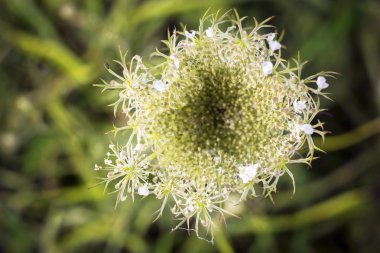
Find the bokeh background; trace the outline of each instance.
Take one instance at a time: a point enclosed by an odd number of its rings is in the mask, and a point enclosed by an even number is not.
[[[189,0],[0,0],[0,252],[192,252],[256,252],[380,252],[380,139],[378,134],[380,130],[380,2],[368,0],[284,0],[274,1]],[[215,246],[200,240],[184,231],[169,232],[175,224],[169,212],[153,224],[153,213],[160,205],[152,199],[136,200],[133,205],[128,200],[115,208],[115,195],[103,193],[103,186],[95,186],[99,181],[93,169],[94,163],[101,162],[112,136],[104,134],[112,128],[112,124],[121,125],[125,119],[113,117],[113,108],[106,106],[114,100],[113,94],[103,93],[91,84],[112,79],[105,69],[104,63],[116,67],[112,59],[118,59],[119,50],[143,55],[145,60],[156,47],[163,48],[160,40],[166,38],[166,33],[185,23],[189,29],[197,29],[199,19],[210,6],[212,10],[236,8],[242,16],[254,16],[259,20],[274,16],[270,23],[276,26],[279,33],[285,32],[282,44],[288,46],[282,51],[286,58],[295,57],[299,49],[302,59],[310,60],[304,70],[304,76],[324,70],[340,72],[337,80],[329,80],[331,97],[334,101],[323,100],[323,106],[329,110],[319,116],[330,132],[323,146],[327,153],[320,155],[311,168],[301,165],[292,167],[297,185],[296,195],[292,196],[291,180],[283,176],[273,203],[268,199],[257,198],[249,201],[236,211],[240,218],[228,218],[228,225],[217,230]]]

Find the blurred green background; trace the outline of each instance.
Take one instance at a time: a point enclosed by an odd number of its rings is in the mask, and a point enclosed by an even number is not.
[[[380,171],[380,1],[320,0],[239,1],[227,0],[70,0],[0,0],[0,243],[0,252],[203,252],[379,252],[380,248]],[[189,29],[196,29],[200,18],[210,6],[212,10],[236,8],[242,16],[254,16],[259,20],[275,16],[270,23],[286,33],[282,43],[288,47],[282,52],[286,58],[294,57],[300,49],[302,59],[310,60],[304,71],[305,76],[323,70],[337,71],[341,74],[336,81],[331,80],[329,91],[334,102],[324,100],[322,106],[329,109],[319,116],[330,132],[323,147],[327,152],[314,162],[312,167],[292,166],[297,185],[296,194],[292,197],[291,180],[283,176],[273,203],[268,199],[252,199],[235,211],[241,218],[228,218],[227,226],[217,231],[214,246],[182,231],[170,232],[175,223],[167,210],[163,218],[153,223],[153,213],[161,204],[152,199],[138,200],[132,205],[128,200],[114,209],[116,196],[103,193],[103,186],[93,187],[99,182],[93,168],[94,163],[101,162],[112,136],[103,134],[112,129],[112,124],[121,125],[125,119],[114,118],[112,108],[107,106],[114,100],[113,94],[103,93],[91,84],[112,79],[103,66],[106,62],[115,68],[114,59],[118,59],[118,50],[143,55],[146,60],[156,47],[160,48],[167,31],[186,23]]]

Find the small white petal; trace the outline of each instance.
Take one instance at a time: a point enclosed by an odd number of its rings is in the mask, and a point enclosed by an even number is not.
[[[215,158],[214,156],[214,160],[216,164],[219,164],[221,161],[221,157],[220,156],[216,156]]]
[[[116,87],[120,86],[120,83],[116,82],[118,81],[113,80],[111,82],[110,80],[110,85],[114,87]]]
[[[122,99],[126,98],[127,96],[125,92],[125,90],[123,90],[119,92],[119,97]]]
[[[120,152],[119,156],[121,160],[122,160],[126,159],[127,155],[126,157],[126,153],[124,150]]]
[[[120,201],[124,202],[127,198],[127,195],[121,195],[120,197]]]
[[[271,50],[274,51],[279,50],[281,48],[281,44],[277,41],[269,41],[268,43]]]
[[[173,55],[169,57],[171,58],[169,59],[173,60],[174,66],[175,64],[176,69],[178,69],[180,64],[179,60]]]
[[[262,64],[262,68],[264,75],[267,75],[272,74],[273,70],[273,64],[269,61],[267,61]]]
[[[270,42],[274,40],[276,34],[274,33],[270,33],[268,34],[267,35],[267,41]]]
[[[102,167],[97,164],[95,164],[94,169],[95,171],[99,171]]]
[[[322,76],[318,76],[316,83],[317,84],[319,89],[325,89],[330,85],[326,82],[326,78]]]
[[[304,101],[294,101],[293,105],[296,113],[301,113],[306,107],[306,102]]]
[[[205,32],[206,36],[207,37],[211,38],[214,37],[214,32],[212,28],[213,27],[209,27]]]
[[[195,37],[195,33],[193,30],[190,34],[188,31],[185,31],[185,36],[190,39],[193,39]]]
[[[301,125],[300,129],[306,134],[308,135],[312,135],[314,132],[314,131],[313,127],[309,124],[305,124]]]
[[[167,88],[165,84],[161,80],[157,80],[155,81],[154,82],[154,87],[157,91],[162,92],[166,90]]]
[[[233,25],[229,27],[228,27],[226,31],[226,33],[228,33],[233,30],[237,28],[235,27],[237,26]]]
[[[145,196],[149,195],[149,191],[147,186],[146,184],[144,185],[139,187],[138,190],[138,194],[141,196]]]
[[[134,147],[134,151],[141,151],[142,149],[142,145],[140,143],[136,143],[138,144]]]
[[[124,69],[123,70],[123,75],[124,77],[128,77],[129,75],[130,74],[128,69],[126,68]]]
[[[239,168],[239,176],[242,180],[244,184],[250,182],[256,176],[257,172],[257,171],[260,166],[259,164],[249,164],[251,165],[241,166]]]
[[[317,84],[320,83],[325,83],[326,82],[326,78],[322,76],[318,76],[317,80]]]

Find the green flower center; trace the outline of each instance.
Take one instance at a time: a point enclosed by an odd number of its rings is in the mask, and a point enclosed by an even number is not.
[[[189,141],[187,140],[181,140],[182,132],[188,132],[184,135],[192,137],[193,148],[204,150],[219,150],[231,155],[237,152],[233,147],[241,139],[237,129],[244,119],[242,102],[246,99],[242,90],[244,87],[241,83],[237,83],[229,72],[225,67],[211,71],[206,71],[198,72],[194,79],[190,84],[184,85],[189,89],[184,96],[183,100],[185,105],[176,112],[177,123],[180,127],[180,134],[177,136],[180,141]],[[192,85],[195,89],[190,89]]]

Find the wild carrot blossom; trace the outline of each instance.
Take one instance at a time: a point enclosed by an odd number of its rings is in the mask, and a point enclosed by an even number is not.
[[[264,33],[263,30],[271,29],[266,20],[260,24],[253,18],[253,27],[243,28],[243,18],[228,14],[203,16],[198,31],[174,31],[164,43],[168,50],[167,55],[157,50],[153,55],[162,59],[158,65],[148,67],[139,56],[134,56],[127,64],[125,54],[119,63],[124,71],[119,74],[109,69],[115,79],[102,85],[103,89],[118,93],[118,98],[113,105],[115,111],[121,111],[127,118],[125,125],[115,130],[127,132],[130,137],[126,143],[110,144],[110,150],[104,161],[104,167],[96,165],[94,169],[109,171],[104,180],[106,184],[114,183],[118,202],[137,196],[145,197],[151,195],[162,201],[162,207],[156,212],[159,218],[167,205],[179,223],[176,228],[184,226],[188,229],[194,230],[198,237],[208,234],[213,239],[213,217],[217,214],[224,216],[228,211],[222,208],[234,193],[240,195],[240,201],[259,195],[269,196],[276,191],[276,185],[280,177],[287,173],[295,181],[287,165],[294,163],[305,163],[309,165],[318,149],[314,144],[311,135],[316,134],[324,137],[323,124],[315,119],[320,109],[319,96],[326,96],[323,90],[329,86],[325,77],[331,77],[331,72],[323,72],[304,78],[300,75],[304,64],[297,58],[289,62],[281,57],[281,46],[276,33]],[[304,147],[308,148],[304,156],[297,152]]]

